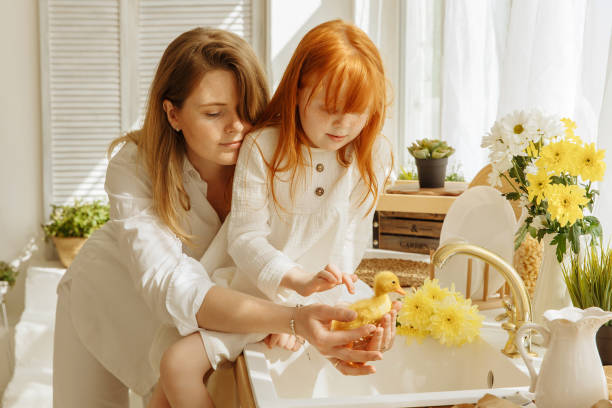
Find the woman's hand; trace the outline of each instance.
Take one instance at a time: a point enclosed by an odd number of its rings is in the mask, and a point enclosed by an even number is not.
[[[376,331],[371,336],[353,343],[353,350],[357,350],[378,351],[383,352],[388,350],[392,347],[396,333],[396,317],[401,305],[400,301],[393,302],[391,311],[383,316],[378,322]],[[374,367],[370,366],[355,365],[350,362],[343,361],[337,358],[329,358],[330,361],[338,371],[346,375],[356,375],[369,374],[375,371]]]
[[[280,333],[272,333],[267,336],[263,341],[270,349],[276,346],[282,348],[295,352],[302,346],[304,340],[290,334]]]
[[[395,300],[392,304],[392,308],[390,312],[384,315],[377,323],[377,327],[381,329],[380,336],[377,336],[376,333],[371,337],[362,340],[353,344],[354,349],[378,350],[384,352],[390,349],[393,345],[396,333],[396,317],[402,304]]]
[[[356,313],[349,309],[318,304],[301,307],[294,317],[296,333],[307,340],[323,355],[329,358],[339,371],[347,375],[361,375],[375,373],[374,367],[369,365],[352,366],[346,362],[364,363],[382,359],[382,355],[380,351],[374,349],[377,343],[379,348],[382,341],[383,329],[378,329],[373,325],[366,325],[352,330],[342,331],[330,331],[331,320],[346,321],[353,321],[356,317]],[[374,338],[380,337],[380,340],[375,340],[369,348],[357,349],[350,349],[345,346],[352,342],[356,342],[363,337],[368,337],[375,334]]]
[[[281,285],[295,291],[302,296],[306,297],[314,293],[328,290],[333,288],[338,285],[345,284],[350,294],[355,294],[354,284],[358,279],[356,275],[343,273],[333,264],[328,264],[324,269],[313,276],[298,268],[292,269],[286,273],[281,282]]]

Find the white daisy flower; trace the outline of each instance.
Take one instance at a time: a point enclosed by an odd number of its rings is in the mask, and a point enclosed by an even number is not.
[[[492,171],[488,176],[488,182],[491,187],[501,187],[501,179],[499,175],[499,173],[497,173],[494,171]]]
[[[521,111],[516,111],[503,117],[499,122],[502,129],[503,141],[509,145],[511,150],[517,154],[519,154],[528,146],[532,136],[529,134],[530,124],[530,116],[527,112]]]
[[[547,227],[546,221],[546,217],[543,215],[539,215],[535,217],[534,218],[531,224],[531,226],[532,226],[538,230],[542,229]]]
[[[534,109],[532,112],[532,119],[529,125],[530,131],[534,132],[538,137],[531,139],[535,142],[542,140],[545,144],[555,138],[564,136],[565,130],[563,124],[558,116],[545,114],[539,109]]]
[[[528,164],[525,169],[525,174],[529,174],[533,175],[537,174],[539,170],[537,166],[533,162],[529,164]]]

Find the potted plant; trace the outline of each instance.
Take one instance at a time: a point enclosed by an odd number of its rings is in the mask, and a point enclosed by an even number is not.
[[[408,150],[415,159],[418,174],[419,184],[421,188],[434,188],[443,187],[446,174],[446,168],[449,156],[455,152],[454,148],[448,146],[446,142],[436,139],[423,139],[418,140],[408,147]]]
[[[89,203],[76,200],[73,205],[52,205],[52,211],[50,215],[50,221],[46,224],[42,226],[47,238],[51,237],[57,250],[61,263],[66,267],[68,267],[88,237],[96,230],[109,220],[109,206],[99,201],[94,201]]]
[[[9,287],[11,287],[15,284],[17,275],[19,274],[18,270],[13,267],[9,264],[3,261],[0,261],[0,303],[2,303],[4,296],[8,291]]]
[[[574,306],[583,309],[590,307],[598,307],[605,311],[612,311],[612,250],[609,246],[605,248],[601,245],[588,245],[582,257],[576,254],[572,255],[567,265],[562,265],[563,276]],[[609,321],[598,330],[596,337],[597,346],[603,365],[612,365],[612,321]]]

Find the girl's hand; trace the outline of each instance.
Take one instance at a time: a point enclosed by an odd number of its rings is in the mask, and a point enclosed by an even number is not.
[[[289,350],[294,352],[300,349],[300,348],[304,342],[304,340],[290,334],[284,334],[272,333],[267,336],[264,340],[264,342],[270,349],[276,346],[282,348]]]
[[[354,283],[358,279],[356,275],[343,273],[333,264],[328,264],[325,268],[313,277],[300,269],[295,268],[288,272],[281,283],[284,286],[292,289],[302,296],[306,297],[314,293],[331,289],[338,285],[345,284],[350,294],[355,293],[354,288]]]

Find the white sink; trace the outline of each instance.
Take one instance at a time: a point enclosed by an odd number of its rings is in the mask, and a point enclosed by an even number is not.
[[[528,391],[529,377],[495,347],[482,340],[457,348],[443,346],[428,337],[422,344],[414,341],[408,346],[403,337],[398,336],[392,349],[384,354],[384,359],[373,363],[377,371],[374,375],[355,377],[342,375],[311,346],[294,353],[277,348],[269,349],[261,343],[250,345],[244,352],[249,377],[256,405],[261,408],[276,407],[415,407],[449,405],[475,402],[488,392],[501,397]],[[488,387],[492,379],[492,388]]]

